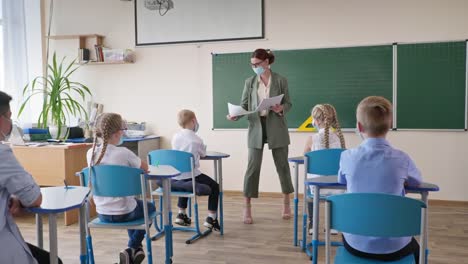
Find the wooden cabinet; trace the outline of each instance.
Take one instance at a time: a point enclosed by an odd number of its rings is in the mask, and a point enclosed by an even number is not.
[[[80,185],[79,178],[75,176],[75,173],[80,171],[87,166],[86,155],[87,151],[93,145],[89,144],[76,144],[74,145],[54,145],[37,147],[19,146],[13,146],[12,149],[17,159],[20,163],[33,177],[40,186],[64,186],[64,179],[70,185]],[[65,212],[65,224],[69,225],[77,222],[78,218],[78,209]],[[94,207],[90,212],[95,212]]]

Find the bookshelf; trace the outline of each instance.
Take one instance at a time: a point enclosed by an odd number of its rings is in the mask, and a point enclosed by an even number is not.
[[[56,40],[63,40],[78,39],[78,50],[88,49],[90,54],[90,61],[80,61],[75,64],[84,65],[98,65],[121,64],[133,64],[133,61],[97,61],[95,49],[95,45],[103,46],[103,41],[105,36],[97,34],[84,34],[80,35],[55,35],[49,36],[49,39]],[[78,57],[80,58],[80,54]]]

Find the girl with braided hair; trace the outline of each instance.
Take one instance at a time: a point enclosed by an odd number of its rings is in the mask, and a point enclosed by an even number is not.
[[[329,104],[319,104],[314,106],[311,112],[313,126],[318,132],[309,137],[305,146],[304,153],[323,149],[336,148],[346,148],[345,142],[337,116],[335,108]],[[312,234],[313,204],[312,202],[308,203],[309,219],[309,234]],[[333,191],[329,191],[324,195],[340,193],[343,192],[334,190]],[[331,234],[337,234],[336,230],[332,230]],[[308,178],[317,177],[313,175],[308,175]],[[311,194],[312,192],[312,188],[310,188]]]
[[[93,147],[88,151],[87,156],[88,165],[91,166],[103,164],[104,165],[117,165],[138,168],[148,171],[148,164],[137,156],[127,148],[117,146],[123,143],[123,139],[124,131],[127,129],[126,124],[120,115],[115,113],[103,113],[96,119],[95,133]],[[132,196],[122,197],[109,197],[93,196],[94,201],[99,219],[104,222],[125,222],[135,220],[143,217],[143,202]],[[129,241],[126,249],[121,251],[119,255],[120,263],[141,263],[146,256],[142,248],[142,244],[145,234],[145,230],[128,230]],[[152,203],[148,203],[148,210],[150,214],[156,210]],[[134,181],[141,181],[137,177]]]

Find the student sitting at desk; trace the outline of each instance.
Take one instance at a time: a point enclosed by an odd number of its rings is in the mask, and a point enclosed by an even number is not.
[[[219,193],[219,187],[218,183],[208,176],[202,173],[199,169],[199,160],[206,155],[206,146],[201,138],[195,133],[198,131],[199,125],[194,112],[189,110],[181,110],[178,114],[178,122],[182,129],[172,137],[172,149],[192,153],[194,158],[194,169],[196,185],[197,190],[196,191],[197,195],[209,195],[208,200],[208,215],[204,223],[205,227],[219,231],[220,227],[217,218],[217,213]],[[179,176],[175,177],[171,184],[171,189],[174,191],[193,191],[192,179],[190,173],[184,173]],[[186,211],[188,200],[186,197],[179,197],[178,202],[179,213],[178,214],[175,223],[181,225],[186,226],[191,224],[191,219],[187,216]]]
[[[329,104],[317,104],[311,111],[312,120],[312,125],[318,132],[309,137],[304,150],[304,154],[311,151],[333,148],[339,148],[346,149],[345,142],[338,119],[335,108]],[[309,234],[312,235],[313,229],[312,230],[313,222],[313,202],[308,202]],[[330,191],[326,194],[331,194],[342,193],[342,191],[333,190],[335,191]],[[330,234],[337,234],[336,230],[332,229]],[[308,178],[317,177],[312,175],[307,175]],[[311,193],[313,193],[312,187],[310,186]],[[336,130],[331,130],[330,128],[334,128]]]
[[[118,165],[144,169],[143,170],[148,172],[148,164],[137,156],[127,148],[117,146],[122,144],[124,131],[126,128],[126,124],[120,115],[113,113],[103,113],[97,118],[95,136],[93,148],[88,151],[87,156],[88,164],[92,166],[101,164],[108,165]],[[143,217],[143,201],[139,200],[132,196],[122,197],[107,197],[93,196],[99,219],[104,222],[125,222],[135,220]],[[140,264],[146,256],[142,248],[142,244],[145,234],[145,230],[128,230],[129,242],[128,240],[128,247],[119,253],[120,264]],[[148,203],[148,213],[154,212],[155,208],[152,203]],[[134,181],[141,181],[137,177]]]
[[[10,147],[0,143],[0,210],[1,214],[0,219],[0,253],[1,263],[18,264],[22,264],[49,263],[50,259],[49,253],[37,247],[25,242],[12,216],[19,215],[24,207],[36,207],[41,205],[42,197],[39,186],[35,182],[31,175],[19,164]],[[12,130],[12,125],[11,114],[9,103],[12,98],[8,95],[0,91],[0,141],[7,140]],[[63,263],[60,259],[58,263]]]
[[[416,186],[423,182],[420,172],[407,154],[392,147],[385,138],[392,124],[392,105],[387,99],[377,96],[371,96],[362,100],[357,107],[357,131],[364,140],[359,147],[342,152],[338,181],[347,185],[347,192],[352,193],[382,193],[404,196],[404,184]],[[348,234],[343,233],[343,242],[346,249],[352,254],[360,257],[388,261],[398,260],[413,253],[417,264],[419,257],[419,245],[413,237],[400,237],[382,238]]]

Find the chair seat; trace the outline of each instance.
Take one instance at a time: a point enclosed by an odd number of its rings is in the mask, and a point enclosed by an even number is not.
[[[144,218],[137,219],[132,221],[124,222],[113,223],[109,222],[104,222],[99,219],[100,218],[96,218],[89,222],[88,225],[89,227],[96,228],[108,228],[117,229],[115,228],[127,229],[131,226],[131,229],[145,229],[145,225]],[[153,219],[160,213],[156,212],[154,212],[149,214],[149,221],[152,222],[152,218]]]
[[[380,263],[391,264],[411,264],[415,263],[414,260],[414,256],[411,254],[399,260],[395,261],[381,261],[377,260],[360,258],[355,256],[350,253],[343,247],[338,247],[337,250],[334,263],[337,264],[343,263],[344,264],[376,264]]]
[[[171,191],[171,196],[180,197],[194,197],[194,194],[191,192],[173,191]],[[160,187],[151,193],[152,195],[163,196],[163,189]]]

